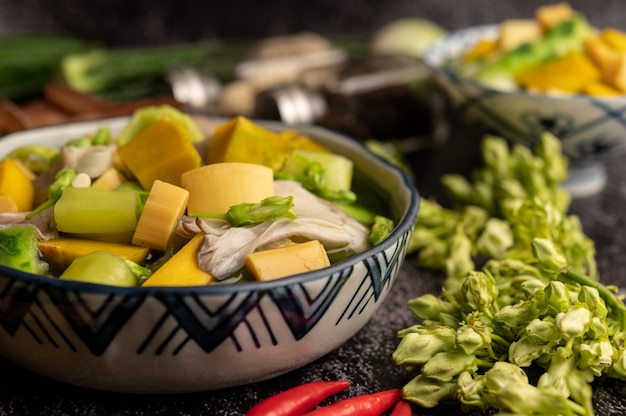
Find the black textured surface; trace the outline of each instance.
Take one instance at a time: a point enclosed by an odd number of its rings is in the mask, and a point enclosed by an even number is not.
[[[431,20],[450,30],[466,26],[493,23],[510,18],[531,18],[538,6],[557,2],[540,0],[350,0],[314,0],[310,1],[270,0],[259,1],[243,0],[219,1],[169,0],[115,0],[95,1],[73,0],[0,0],[0,36],[13,33],[34,32],[55,32],[72,34],[110,45],[164,43],[196,40],[206,38],[253,38],[294,33],[307,30],[327,34],[352,34],[368,36],[388,22],[408,16],[416,16]],[[624,28],[623,0],[603,0],[599,2],[584,0],[569,0],[571,6],[585,13],[589,20],[600,27],[611,26]]]
[[[0,415],[97,416],[109,415],[226,416],[242,415],[256,402],[275,393],[304,382],[322,379],[348,379],[352,384],[350,388],[335,397],[339,398],[402,386],[407,380],[403,370],[393,365],[390,358],[396,344],[395,332],[415,322],[406,305],[408,299],[430,292],[438,294],[442,281],[441,276],[415,268],[415,258],[408,257],[403,267],[400,277],[386,300],[370,322],[342,347],[313,363],[287,374],[268,381],[220,391],[158,396],[121,394],[89,390],[56,382],[28,372],[8,362],[0,360]],[[626,287],[626,218],[622,208],[626,205],[626,158],[622,157],[609,163],[610,180],[607,188],[602,194],[574,202],[572,212],[579,215],[586,231],[596,242],[598,264],[603,282]],[[470,138],[463,138],[457,133],[444,147],[433,151],[416,154],[413,159],[418,186],[424,196],[437,195],[440,174],[452,172],[468,172],[476,164],[476,141]],[[594,382],[594,403],[597,416],[621,416],[626,414],[626,382],[606,379]],[[429,416],[445,415],[454,416],[464,415],[455,403],[431,409],[414,408],[414,414]],[[472,416],[492,414],[492,412],[468,414]]]

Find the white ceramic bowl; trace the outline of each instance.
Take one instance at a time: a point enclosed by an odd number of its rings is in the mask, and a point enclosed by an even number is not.
[[[552,96],[523,92],[505,92],[491,89],[472,80],[460,77],[445,64],[458,57],[480,39],[497,37],[498,25],[487,25],[467,28],[452,32],[433,44],[425,54],[424,60],[434,72],[434,76],[449,98],[453,110],[472,132],[479,135],[496,134],[513,143],[521,143],[533,148],[540,134],[545,131],[553,132],[562,142],[563,151],[571,161],[570,177],[566,183],[573,196],[585,196],[594,194],[602,190],[607,180],[604,164],[607,159],[623,154],[626,147],[626,96],[615,98],[594,98],[582,95],[568,96]]]
[[[366,190],[397,222],[397,227],[386,241],[360,254],[325,269],[273,281],[197,287],[160,288],[124,288],[66,281],[24,273],[0,265],[0,354],[20,365],[37,373],[72,384],[109,391],[167,393],[211,390],[244,384],[270,378],[305,365],[337,348],[355,334],[370,318],[384,300],[398,275],[419,208],[419,195],[408,176],[372,154],[356,141],[315,127],[305,127],[299,130],[353,160],[358,174],[355,178],[356,190]],[[58,146],[84,133],[93,133],[97,127],[105,124],[118,131],[128,119],[117,119],[71,124],[22,132],[4,137],[0,142],[0,158],[16,147],[36,143]],[[280,124],[265,124],[268,128],[283,129]]]

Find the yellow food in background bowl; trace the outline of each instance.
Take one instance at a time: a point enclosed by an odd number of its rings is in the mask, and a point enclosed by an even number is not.
[[[447,96],[452,112],[464,126],[466,135],[478,140],[485,135],[492,134],[505,138],[510,144],[522,144],[533,149],[543,133],[548,132],[560,139],[563,151],[569,160],[569,177],[563,184],[576,199],[601,193],[609,179],[604,162],[623,154],[626,147],[626,95],[621,88],[625,74],[621,62],[626,56],[618,47],[625,34],[615,29],[599,29],[592,26],[582,14],[573,9],[565,2],[540,8],[533,19],[512,20],[499,24],[469,27],[452,32],[433,44],[425,54],[424,61],[432,70],[437,83]]]

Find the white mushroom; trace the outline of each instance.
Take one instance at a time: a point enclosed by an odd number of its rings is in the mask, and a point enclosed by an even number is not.
[[[369,234],[369,229],[327,201],[320,198],[303,188],[298,182],[288,181],[275,181],[276,193],[281,196],[294,196],[294,210],[299,216],[295,219],[282,219],[245,227],[232,227],[223,221],[207,220],[185,217],[180,222],[177,232],[181,235],[190,237],[202,231],[205,235],[204,241],[198,252],[198,265],[219,280],[226,279],[244,267],[247,255],[258,249],[284,243],[285,241],[318,240],[327,250],[341,248],[351,253],[358,253],[368,248],[367,238]]]
[[[68,167],[72,168],[78,173],[85,173],[91,178],[96,178],[100,176],[113,165],[113,157],[115,146],[111,145],[96,145],[87,147],[71,146],[65,146],[62,150],[61,158],[62,158],[64,167]]]

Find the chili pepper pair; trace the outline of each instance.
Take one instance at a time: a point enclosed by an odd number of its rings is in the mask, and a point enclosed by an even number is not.
[[[380,416],[393,406],[392,413],[388,416],[412,416],[412,410],[408,402],[401,399],[401,389],[392,389],[370,394],[361,395],[349,398],[312,410],[311,409],[327,398],[347,388],[351,384],[347,381],[317,381],[304,384],[274,395],[258,403],[247,412],[245,416],[350,416],[354,415],[363,416]]]

